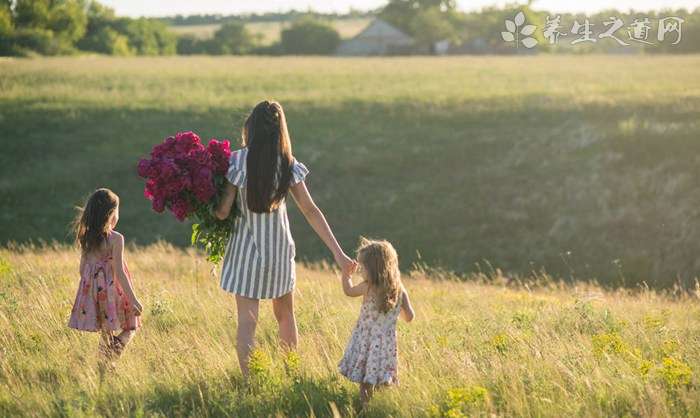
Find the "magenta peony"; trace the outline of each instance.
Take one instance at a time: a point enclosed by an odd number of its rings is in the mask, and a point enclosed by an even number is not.
[[[141,159],[137,166],[138,175],[146,180],[143,196],[152,201],[154,211],[161,212],[167,207],[182,222],[197,209],[199,204],[209,204],[219,191],[218,185],[223,186],[223,179],[228,168],[228,161],[231,153],[229,141],[210,140],[205,148],[198,135],[191,131],[187,131],[168,137],[161,143],[153,147],[149,159]]]
[[[216,174],[220,174],[225,175],[228,169],[229,159],[231,153],[229,140],[219,141],[212,139],[207,146],[207,150],[211,156],[212,164]]]
[[[161,143],[153,147],[149,159],[141,159],[137,165],[138,175],[146,180],[143,196],[151,201],[153,210],[160,214],[168,208],[180,222],[191,217],[195,222],[192,226],[192,243],[202,245],[208,254],[208,259],[214,262],[221,260],[232,229],[234,215],[222,221],[215,218],[211,210],[216,206],[226,183],[225,176],[228,170],[230,154],[230,141],[211,139],[205,148],[197,134],[187,131],[168,137]]]

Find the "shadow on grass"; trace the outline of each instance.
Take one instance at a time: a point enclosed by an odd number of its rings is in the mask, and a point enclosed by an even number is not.
[[[105,393],[95,405],[95,412],[105,416],[218,416],[246,417],[277,416],[332,416],[335,410],[343,416],[356,416],[356,395],[343,386],[337,377],[330,377],[318,379],[300,378],[271,385],[245,387],[239,378],[218,377],[210,380],[199,380],[176,387],[165,384],[156,386],[146,393],[123,394]],[[61,415],[63,411],[56,411]]]
[[[285,103],[296,156],[312,170],[307,182],[316,201],[324,211],[339,240],[348,251],[360,235],[388,238],[395,243],[405,269],[417,261],[459,272],[472,271],[485,260],[505,270],[526,275],[543,267],[551,274],[566,278],[598,278],[604,284],[633,286],[644,279],[653,287],[670,287],[677,277],[690,281],[700,270],[696,255],[700,250],[700,232],[686,226],[700,222],[697,209],[700,193],[692,180],[700,174],[696,157],[700,152],[695,114],[700,103],[692,98],[676,109],[659,108],[648,104],[567,106],[534,96],[514,102],[502,98],[454,104],[350,102],[324,107],[298,102]],[[38,109],[30,103],[0,103],[0,130],[8,140],[0,156],[0,243],[41,239],[69,241],[68,225],[82,199],[95,187],[108,186],[122,197],[120,229],[131,242],[146,244],[162,239],[183,247],[189,243],[189,226],[178,223],[172,216],[154,214],[142,194],[143,183],[136,174],[136,163],[156,143],[175,131],[193,129],[206,141],[211,137],[237,138],[246,108],[216,109],[208,112],[86,108]],[[313,261],[324,259],[328,253],[292,203],[290,214],[299,259]]]

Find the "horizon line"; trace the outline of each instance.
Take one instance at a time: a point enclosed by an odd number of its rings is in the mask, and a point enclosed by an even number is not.
[[[173,18],[180,16],[186,18],[196,16],[244,17],[261,16],[268,14],[283,14],[298,13],[302,14],[307,13],[323,15],[330,15],[335,14],[343,16],[348,16],[354,12],[365,14],[379,13],[380,9],[350,9],[343,12],[339,10],[333,11],[321,11],[310,9],[302,10],[291,8],[290,9],[274,11],[270,10],[254,12],[228,13],[205,11],[195,13],[183,14],[179,13],[163,14],[123,14],[115,13],[118,17],[141,18],[154,18],[158,19]],[[549,9],[538,9],[533,7],[532,10],[538,12],[546,12],[568,14],[583,14],[585,15],[601,13],[607,11],[614,11],[622,13],[646,13],[684,10],[690,13],[700,9],[700,4],[693,9],[682,7],[677,8],[665,7],[645,10],[632,8],[622,9],[617,9],[613,7],[607,8],[601,8],[593,11],[575,10]],[[464,9],[458,8],[457,11],[464,13],[478,13],[488,9],[496,7],[500,9],[506,8],[493,5],[470,9]],[[111,6],[107,6],[114,10],[115,8]]]

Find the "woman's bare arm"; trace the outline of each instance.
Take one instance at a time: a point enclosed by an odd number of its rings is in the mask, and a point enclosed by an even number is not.
[[[112,251],[115,273],[119,282],[129,301],[132,305],[136,313],[140,315],[142,308],[141,304],[136,297],[130,282],[128,279],[124,266],[124,259],[123,255],[124,245],[124,237],[118,233],[113,233],[114,238],[112,242]]]
[[[291,186],[290,190],[293,197],[300,210],[310,225],[332,253],[336,262],[337,262],[344,274],[350,271],[354,263],[343,251],[336,239],[322,212],[316,205],[310,195],[304,181]]]
[[[227,181],[225,188],[224,193],[221,200],[215,209],[215,215],[218,219],[222,220],[226,219],[229,215],[236,198],[237,192],[237,187]]]

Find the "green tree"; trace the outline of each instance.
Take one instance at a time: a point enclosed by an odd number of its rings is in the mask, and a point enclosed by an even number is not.
[[[85,35],[87,23],[87,16],[83,5],[76,1],[65,1],[63,2],[54,2],[55,5],[51,7],[46,27],[54,32],[56,36],[64,40],[67,44],[71,46]]]
[[[104,26],[89,37],[84,39],[80,44],[82,49],[110,55],[119,55],[121,56],[132,55],[134,52],[129,43],[129,38],[108,26]]]
[[[130,46],[138,55],[169,55],[175,53],[177,41],[175,35],[168,30],[167,26],[163,23],[152,19],[141,18],[139,19],[119,19],[116,23],[121,32],[128,37]]]
[[[13,55],[28,55],[35,53],[46,55],[56,55],[64,51],[61,49],[60,42],[57,42],[52,31],[46,29],[36,28],[20,28],[13,33],[11,46]]]
[[[14,24],[13,19],[12,12],[9,4],[0,3],[0,37],[5,37],[10,36],[14,29]]]
[[[190,34],[184,34],[177,37],[177,54],[183,55],[187,55],[200,54],[205,52],[203,48],[202,41],[194,35]]]
[[[19,53],[25,53],[31,51],[47,54],[54,54],[70,52],[74,50],[75,43],[86,33],[87,18],[83,1],[79,0],[15,0],[13,10],[13,19],[16,30],[11,39],[12,49]],[[2,1],[6,5],[8,1]]]
[[[416,26],[415,19],[421,14],[430,10],[435,10],[449,21],[456,12],[456,0],[390,0],[389,2],[380,13],[379,17],[407,33],[414,35]],[[434,17],[428,16],[432,20]]]
[[[333,53],[337,48],[340,42],[340,35],[332,26],[326,23],[311,19],[303,19],[294,23],[288,28],[282,31],[281,36],[281,49],[286,54],[305,54],[320,55]]]
[[[434,51],[434,44],[439,41],[445,39],[452,40],[456,35],[456,30],[450,20],[446,18],[445,14],[436,8],[421,11],[414,16],[411,25],[413,36],[419,46],[428,48],[432,54]]]
[[[659,42],[654,39],[655,44],[645,46],[645,52],[654,54],[663,53],[695,53],[700,52],[700,6],[693,11],[689,12],[683,9],[677,10],[668,10],[658,14],[653,18],[656,20],[671,16],[676,17],[681,17],[684,21],[681,25],[681,40],[675,45],[673,45],[676,39],[676,34],[670,34],[664,42]],[[657,37],[659,27],[657,23],[652,30],[654,37]]]
[[[15,23],[18,28],[40,28],[45,29],[47,28],[50,16],[50,2],[47,0],[17,0],[14,7]]]
[[[111,31],[124,36],[124,34],[115,29],[114,24],[116,20],[114,11],[110,8],[106,7],[95,1],[91,1],[88,6],[86,11],[87,19],[87,27],[85,36],[77,42],[78,48],[82,50],[106,53],[114,48],[109,44],[116,39]],[[128,48],[128,38],[125,37],[127,41]]]
[[[0,56],[13,55],[13,40],[14,24],[10,4],[6,4],[4,1],[0,3]]]
[[[544,26],[546,16],[553,14],[546,12],[536,12],[526,5],[521,6],[508,6],[504,8],[494,7],[487,7],[477,11],[464,14],[461,18],[461,22],[457,26],[458,37],[462,43],[478,45],[473,52],[507,54],[516,54],[524,49],[514,48],[512,44],[505,43],[500,33],[505,30],[505,20],[513,20],[517,13],[522,11],[528,24],[536,25],[538,29],[530,36],[538,40],[537,51],[547,51],[550,47],[544,38],[541,30]],[[564,18],[567,23],[574,21]]]
[[[216,32],[214,35],[214,41],[219,54],[244,54],[250,52],[255,46],[255,39],[241,22],[232,21],[223,24]]]

